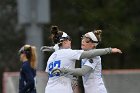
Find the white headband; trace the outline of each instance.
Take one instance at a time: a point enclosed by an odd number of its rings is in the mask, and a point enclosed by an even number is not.
[[[63,38],[68,37],[67,33],[63,32],[62,38],[61,37],[60,41],[65,39],[63,39]]]
[[[59,50],[60,46],[59,48],[58,42],[57,45],[56,43],[54,47],[52,47],[56,50],[55,51]],[[63,33],[62,37],[64,37],[64,38],[69,36],[66,34],[68,33],[63,32]],[[61,37],[60,41],[64,39],[63,38],[62,39]]]
[[[85,33],[89,35],[89,39],[90,37],[93,41],[97,41],[98,42],[98,40],[93,32],[87,32],[89,33]],[[97,43],[95,43],[95,47],[96,46],[99,44]]]
[[[64,31],[62,37],[67,37],[68,36]]]

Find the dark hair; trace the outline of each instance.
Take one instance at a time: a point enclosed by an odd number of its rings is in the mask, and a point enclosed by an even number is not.
[[[60,31],[58,28],[58,26],[52,26],[51,29],[51,38],[54,44],[60,43],[60,38],[62,37],[63,33],[63,31]]]

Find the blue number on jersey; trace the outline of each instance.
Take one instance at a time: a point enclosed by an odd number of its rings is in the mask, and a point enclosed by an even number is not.
[[[53,77],[53,75],[51,73],[54,68],[60,68],[60,64],[61,64],[60,60],[52,62],[49,64],[49,77]],[[55,75],[58,76],[59,76],[59,74]]]

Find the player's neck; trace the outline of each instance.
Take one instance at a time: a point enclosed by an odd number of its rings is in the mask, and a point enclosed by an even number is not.
[[[29,59],[25,58],[21,61],[24,62],[29,61],[27,60]]]

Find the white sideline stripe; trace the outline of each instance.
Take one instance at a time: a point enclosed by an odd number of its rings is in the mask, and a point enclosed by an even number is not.
[[[140,73],[140,69],[117,69],[113,70],[103,70],[102,73],[106,75],[111,74],[139,74]]]
[[[19,87],[14,85],[15,83],[13,82],[11,77],[15,77],[16,76],[16,77],[19,77],[20,72],[5,72],[3,73],[3,81],[2,82],[4,82],[2,83],[2,90],[4,91],[2,93],[18,93],[18,89],[15,89]],[[46,72],[45,71],[37,71],[37,75],[38,77],[46,77]],[[13,87],[16,87],[14,88],[15,90],[12,91],[12,90],[10,92],[8,91],[9,90],[11,89],[11,87],[13,88]],[[44,91],[40,93],[44,93]],[[8,87],[8,86],[10,86]],[[17,79],[17,78],[16,78]],[[9,79],[10,79],[10,80]],[[10,88],[9,87],[10,87]]]
[[[15,90],[14,83],[12,81],[11,77],[7,80],[9,80],[10,90],[9,92],[14,93],[16,93],[16,88]]]

